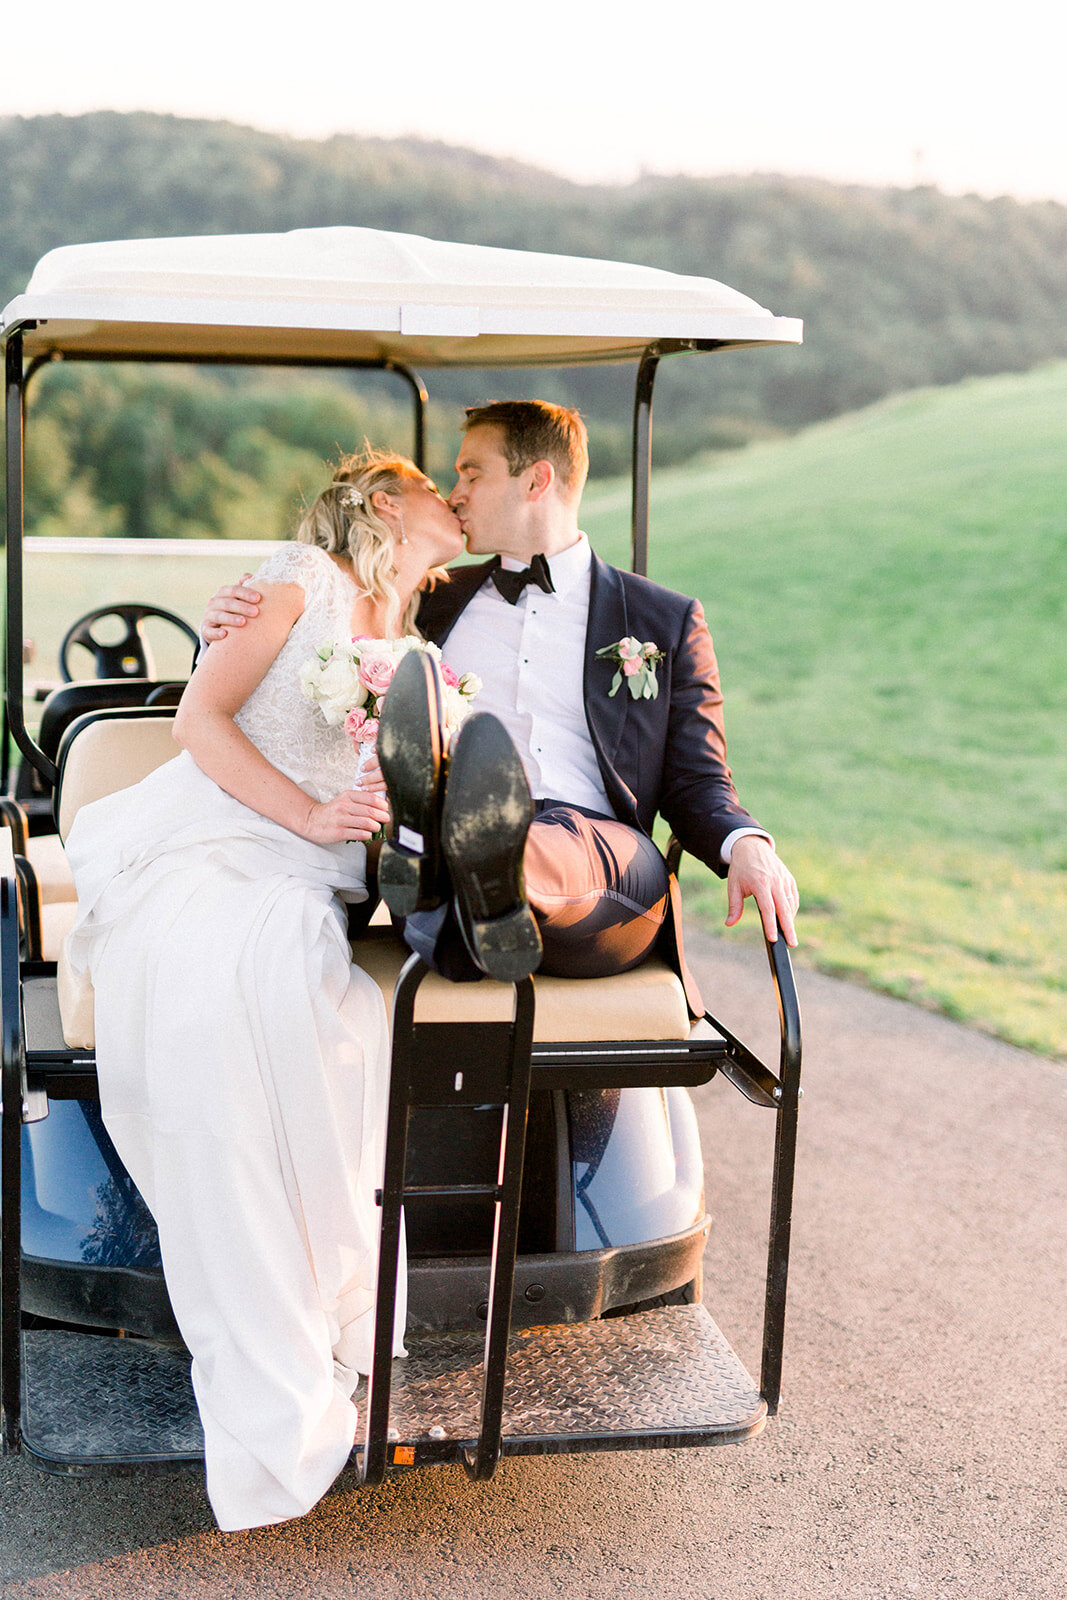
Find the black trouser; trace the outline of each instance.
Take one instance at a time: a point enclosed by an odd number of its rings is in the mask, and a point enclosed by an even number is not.
[[[614,818],[556,800],[540,800],[525,843],[524,872],[527,896],[545,944],[540,972],[571,977],[597,977],[625,971],[647,958],[656,941],[668,909],[668,873],[662,856],[648,837]],[[407,919],[404,938],[428,963],[448,978],[461,981],[482,975],[467,954],[450,904],[434,911],[417,913]]]

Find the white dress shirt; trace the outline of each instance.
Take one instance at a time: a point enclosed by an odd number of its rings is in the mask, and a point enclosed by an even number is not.
[[[551,557],[548,564],[555,592],[547,593],[530,583],[513,606],[502,597],[489,577],[461,614],[443,646],[446,660],[456,672],[475,671],[484,681],[475,709],[494,713],[508,730],[521,757],[534,798],[555,798],[610,816],[613,812],[605,791],[584,711],[583,677],[591,575],[591,547],[583,534],[577,543]],[[505,556],[501,564],[509,570],[522,570],[526,563]]]
[[[555,592],[548,593],[529,583],[512,606],[488,578],[459,616],[442,649],[447,663],[460,675],[471,670],[484,680],[475,708],[496,715],[512,737],[526,771],[533,797],[557,799],[612,817],[584,710],[584,667],[593,552],[584,533],[575,544],[547,559]],[[722,862],[729,863],[734,842],[745,833],[769,834],[747,826],[733,831],[722,844]],[[526,562],[503,556],[502,567],[522,571]]]

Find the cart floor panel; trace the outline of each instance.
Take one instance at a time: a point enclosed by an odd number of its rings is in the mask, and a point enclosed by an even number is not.
[[[503,1425],[503,1454],[515,1455],[740,1442],[761,1430],[767,1413],[757,1387],[703,1306],[674,1307],[592,1322],[521,1330],[511,1336]],[[23,1448],[51,1472],[86,1473],[177,1465],[202,1460],[203,1438],[190,1380],[188,1354],[143,1340],[44,1329],[23,1334]],[[481,1382],[482,1336],[464,1333],[408,1335],[409,1358],[393,1362],[389,1464],[398,1467],[459,1460],[476,1442]],[[365,1384],[355,1396],[364,1419]]]

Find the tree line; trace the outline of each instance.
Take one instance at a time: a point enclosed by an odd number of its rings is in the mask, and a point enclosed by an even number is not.
[[[57,245],[111,238],[284,230],[305,226],[359,225],[492,245],[625,260],[721,279],[777,312],[805,319],[805,346],[664,363],[657,389],[659,460],[678,459],[806,425],[917,385],[950,383],[971,375],[1027,368],[1067,352],[1067,206],[943,194],[932,188],[880,189],[778,177],[646,177],[628,186],[582,185],[518,163],[426,141],[341,137],[307,142],[229,124],[144,113],[0,119],[0,302],[22,291],[38,257]],[[404,407],[379,389],[293,379],[281,410],[252,376],[99,374],[41,382],[37,407],[48,445],[37,453],[59,465],[51,487],[41,478],[34,517],[56,516],[57,480],[94,499],[116,528],[213,527],[225,506],[248,508],[304,470],[297,456],[321,458],[355,442],[353,427],[407,449]],[[442,471],[450,453],[463,402],[534,392],[580,405],[591,426],[594,470],[605,475],[627,465],[631,370],[434,376],[433,468]],[[122,435],[106,469],[92,466],[80,430],[98,438],[105,417]],[[211,444],[195,439],[196,427],[211,419]],[[195,457],[179,456],[186,437]]]

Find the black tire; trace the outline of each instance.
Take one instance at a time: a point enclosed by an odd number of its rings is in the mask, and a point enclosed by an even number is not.
[[[602,1320],[667,1307],[696,1304],[700,1302],[702,1297],[702,1284],[700,1279],[694,1279],[677,1288],[647,1299],[612,1308],[602,1313]]]

